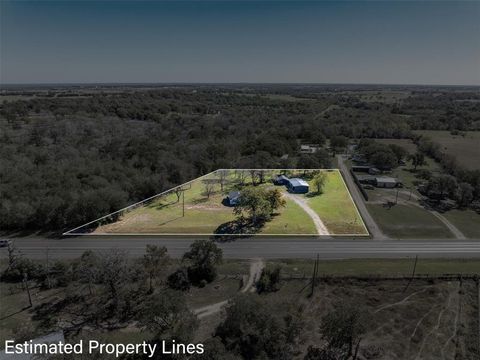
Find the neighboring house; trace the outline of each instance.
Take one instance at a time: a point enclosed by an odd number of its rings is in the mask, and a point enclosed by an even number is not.
[[[234,206],[238,204],[240,200],[240,192],[238,191],[231,191],[227,196],[225,200],[226,205],[230,206]]]
[[[370,165],[353,165],[352,168],[353,171],[356,172],[361,172],[368,173],[371,167]]]
[[[279,175],[273,179],[273,183],[276,185],[287,185],[289,180],[290,179],[286,176],[282,174],[283,175]]]
[[[40,344],[65,343],[64,333],[61,331],[57,332],[51,333],[50,334],[31,340],[31,344]],[[40,358],[39,354],[6,354],[4,349],[0,353],[0,359],[5,360],[31,360]]]
[[[300,151],[298,151],[302,154],[311,154],[315,153],[319,150],[320,146],[317,144],[304,144],[300,146]]]
[[[375,186],[381,188],[394,188],[400,186],[401,186],[401,181],[400,183],[397,179],[390,177],[376,177],[375,180]]]
[[[289,192],[294,193],[308,193],[309,191],[309,184],[305,181],[303,179],[297,178],[291,178],[293,179],[289,179],[287,185],[286,185]]]
[[[359,183],[364,184],[375,185],[376,183],[376,179],[374,176],[365,174],[357,174],[356,177]]]
[[[381,171],[375,167],[371,165],[354,165],[353,164],[352,169],[354,172],[361,172],[368,173],[372,175],[376,175],[381,173]]]

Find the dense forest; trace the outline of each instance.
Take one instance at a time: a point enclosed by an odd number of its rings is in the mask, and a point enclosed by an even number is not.
[[[331,152],[323,150],[311,155],[298,155],[301,143],[327,144],[327,140],[340,136],[351,138],[413,138],[412,129],[480,130],[480,95],[475,89],[421,88],[406,89],[354,88],[263,86],[254,87],[187,86],[157,88],[109,88],[98,90],[54,89],[3,91],[0,108],[0,229],[9,231],[28,230],[60,231],[84,223],[195,177],[219,168],[284,167],[318,168],[331,166]]]

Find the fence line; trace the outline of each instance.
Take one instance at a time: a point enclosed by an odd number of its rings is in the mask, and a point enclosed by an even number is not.
[[[366,281],[397,280],[452,280],[474,280],[478,282],[480,274],[464,274],[461,273],[457,274],[417,274],[413,277],[407,274],[401,275],[392,275],[388,276],[377,274],[359,276],[351,275],[342,275],[320,274],[316,275],[318,280],[351,280]],[[302,274],[282,274],[281,276],[282,280],[293,280],[312,279],[312,275]],[[479,290],[479,306],[480,304],[480,288]]]

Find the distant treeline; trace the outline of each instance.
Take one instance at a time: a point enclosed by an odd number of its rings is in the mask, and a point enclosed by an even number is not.
[[[480,128],[480,100],[474,91],[431,92],[423,91],[397,101],[381,101],[381,92],[370,98],[357,92],[341,92],[297,87],[279,89],[273,97],[264,90],[256,92],[232,88],[189,87],[181,88],[119,92],[92,93],[87,96],[35,98],[2,103],[0,110],[0,229],[5,230],[63,230],[83,223],[195,177],[219,168],[280,167],[318,168],[331,166],[331,154],[323,150],[311,155],[298,155],[300,143],[326,144],[326,140],[342,135],[351,138],[412,137],[411,129],[435,129],[468,130]]]

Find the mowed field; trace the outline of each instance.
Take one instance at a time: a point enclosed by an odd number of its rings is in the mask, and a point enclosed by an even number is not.
[[[444,224],[437,218],[429,212],[419,206],[397,204],[389,209],[379,204],[367,204],[368,210],[382,230],[387,235],[393,238],[421,238],[419,239],[428,238],[442,239],[453,238],[452,234]]]
[[[423,130],[414,132],[417,134],[424,135],[430,138],[435,142],[441,145],[444,153],[455,156],[460,165],[464,166],[467,169],[480,169],[480,132],[469,131],[462,133],[465,135],[453,135],[448,131],[442,131]]]
[[[215,183],[213,193],[208,196],[205,191],[205,181],[218,179],[217,173],[197,179],[188,184],[183,186],[185,199],[178,199],[175,193],[168,193],[149,203],[124,212],[117,222],[98,226],[93,233],[128,234],[226,234],[225,229],[233,226],[236,219],[232,207],[224,206],[223,201],[229,192],[236,189],[241,189],[238,172],[230,171],[222,189],[220,183]],[[319,216],[331,235],[368,235],[362,219],[354,204],[339,172],[335,170],[326,172],[326,180],[322,195],[306,195],[298,194],[293,195],[302,198]],[[263,227],[254,231],[259,234],[316,235],[317,230],[311,217],[296,203],[285,196],[286,206],[279,209]],[[285,186],[274,186],[270,179],[278,172],[269,171],[265,177],[265,182],[261,186],[278,189],[286,194]],[[248,174],[244,174],[244,186],[251,184],[251,179]],[[298,173],[291,176],[301,176],[305,173]],[[231,231],[237,234],[242,232]]]
[[[405,166],[400,166],[392,170],[388,175],[401,180],[404,186],[399,196],[400,204],[390,208],[384,206],[387,201],[395,201],[395,192],[379,189],[366,190],[369,196],[368,209],[384,233],[392,238],[452,238],[452,233],[442,222],[427,209],[419,205],[417,198],[424,197],[417,190],[418,184],[427,181],[418,177],[418,173],[414,171],[411,161],[407,160]],[[478,214],[471,210],[451,210],[441,214],[445,219],[460,230],[468,238],[478,238],[480,234],[480,223],[478,219]],[[410,139],[374,139],[375,141],[386,144],[395,144],[401,146],[410,153],[417,151],[417,147]],[[417,167],[429,171],[433,177],[444,173],[441,165],[430,157],[426,156],[424,165]],[[478,151],[470,142],[472,138],[479,134],[471,132],[467,137],[466,143],[468,149]],[[424,131],[425,134],[436,133],[451,135],[443,131]],[[413,193],[411,198],[409,192]]]
[[[327,179],[324,186],[323,192],[320,196],[307,197],[310,206],[319,216],[331,234],[362,234],[367,235],[368,233],[361,217],[347,189],[340,172],[336,171],[327,173]]]

